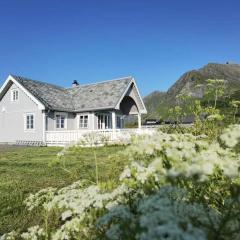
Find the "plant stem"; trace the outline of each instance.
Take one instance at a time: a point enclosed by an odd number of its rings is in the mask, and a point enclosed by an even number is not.
[[[45,239],[48,240],[48,213],[49,212],[45,211],[45,233],[46,231]]]
[[[96,153],[95,149],[93,150],[95,163],[95,167],[96,181],[97,186],[98,184],[98,165],[97,160]]]

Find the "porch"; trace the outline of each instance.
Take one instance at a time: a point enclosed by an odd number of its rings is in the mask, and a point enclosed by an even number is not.
[[[45,141],[48,146],[64,146],[73,143],[78,143],[90,141],[89,145],[91,144],[95,144],[97,145],[107,143],[114,143],[125,142],[129,141],[132,136],[135,135],[152,134],[157,129],[143,128],[131,128],[127,129],[121,129],[87,130],[78,130],[56,131],[46,131],[45,134]]]
[[[129,141],[132,135],[151,134],[154,129],[143,129],[141,122],[141,114],[147,113],[146,112],[145,106],[136,91],[134,95],[134,85],[131,85],[127,92],[126,91],[121,99],[120,99],[115,108],[105,109],[101,109],[85,112],[81,112],[73,114],[67,113],[65,115],[62,113],[55,113],[55,124],[56,128],[44,128],[48,130],[44,132],[44,142],[48,145],[54,145],[63,146],[72,143],[80,143],[89,141],[90,143],[85,145],[91,145],[95,144],[125,142]],[[130,115],[135,117],[136,115],[138,128],[126,128],[124,123],[125,117]],[[54,124],[46,124],[49,126]]]

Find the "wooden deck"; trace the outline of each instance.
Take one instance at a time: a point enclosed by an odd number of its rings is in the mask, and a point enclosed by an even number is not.
[[[71,130],[61,131],[46,131],[45,138],[46,136],[46,144],[49,146],[63,146],[72,143],[84,143],[89,145],[100,144],[106,142],[115,143],[113,142],[129,141],[131,137],[131,136],[135,135],[150,134],[155,131],[156,131],[156,129],[144,128],[130,128],[128,129],[118,129],[112,130],[114,129],[96,130],[75,130],[69,131]]]

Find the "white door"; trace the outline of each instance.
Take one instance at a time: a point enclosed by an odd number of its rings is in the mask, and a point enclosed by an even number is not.
[[[109,115],[105,114],[102,114],[98,115],[98,129],[109,129],[110,127],[110,119]]]

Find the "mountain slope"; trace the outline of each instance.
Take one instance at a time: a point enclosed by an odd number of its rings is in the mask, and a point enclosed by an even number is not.
[[[194,70],[184,73],[169,89],[166,93],[158,92],[154,92],[143,99],[146,105],[148,112],[147,118],[151,117],[153,116],[157,118],[162,117],[166,117],[169,108],[176,103],[176,96],[181,93],[185,92],[197,98],[202,98],[204,94],[206,87],[206,81],[209,79],[223,79],[227,81],[226,87],[228,95],[239,95],[234,91],[240,90],[240,64],[224,64],[210,63],[201,68],[198,70]],[[203,86],[197,88],[195,86],[200,84]]]
[[[144,98],[144,102],[146,107],[148,111],[148,118],[158,118],[158,112],[156,111],[163,102],[164,104],[164,100],[167,93],[165,92],[155,91],[153,92]]]

